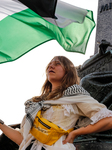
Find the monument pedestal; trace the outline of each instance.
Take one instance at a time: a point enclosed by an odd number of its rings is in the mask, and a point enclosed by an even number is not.
[[[79,77],[82,78],[91,73],[97,72],[101,72],[112,71],[112,50],[110,50],[105,53],[106,54],[100,55],[99,53],[95,55],[86,61],[81,67],[77,69]]]
[[[86,142],[84,143],[80,143],[74,144],[76,148],[76,150],[112,150],[112,143],[106,143],[98,142],[94,142],[88,143],[90,142]]]

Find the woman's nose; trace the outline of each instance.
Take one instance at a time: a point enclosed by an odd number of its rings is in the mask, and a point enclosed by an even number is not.
[[[53,63],[49,65],[49,68],[54,68],[55,66]]]

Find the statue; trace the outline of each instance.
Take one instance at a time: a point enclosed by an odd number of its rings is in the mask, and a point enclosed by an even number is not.
[[[111,43],[103,39],[103,40],[101,40],[101,43],[100,42],[97,43],[99,44],[99,49],[98,49],[98,53],[95,54],[94,56],[93,56],[91,58],[85,61],[82,66],[80,67],[81,70],[83,68],[90,64],[95,60],[97,60],[101,56],[107,53],[107,52],[109,52],[109,50],[107,50],[108,47],[112,47],[112,45],[110,44]],[[111,51],[111,50],[110,51]]]
[[[102,40],[99,46],[99,54],[102,55],[106,53],[106,50],[108,46],[112,47],[112,45],[110,44],[111,43],[105,40]]]

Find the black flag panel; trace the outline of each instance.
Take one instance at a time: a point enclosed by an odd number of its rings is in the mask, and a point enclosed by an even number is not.
[[[57,0],[17,0],[19,1],[28,7],[39,15],[43,17],[47,17],[56,18],[55,15],[55,10],[57,2]]]

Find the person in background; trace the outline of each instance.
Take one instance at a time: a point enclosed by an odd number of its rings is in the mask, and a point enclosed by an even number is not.
[[[47,104],[49,104],[49,107],[45,109],[41,108],[41,113],[42,117],[52,122],[66,131],[72,128],[76,128],[76,123],[79,119],[81,116],[89,118],[89,123],[82,127],[73,130],[67,135],[62,135],[54,144],[50,145],[48,145],[39,141],[30,133],[31,127],[28,127],[29,124],[27,123],[28,119],[27,120],[28,116],[27,114],[25,115],[21,124],[21,128],[17,130],[10,127],[4,124],[4,123],[1,119],[0,124],[0,128],[6,136],[19,145],[19,150],[69,150],[75,150],[75,146],[73,144],[74,139],[79,136],[82,135],[93,133],[100,132],[111,129],[112,127],[112,111],[108,110],[105,105],[104,105],[100,103],[89,95],[89,93],[82,87],[79,84],[80,81],[75,67],[71,61],[67,58],[63,56],[56,56],[51,60],[46,69],[46,80],[42,88],[42,91],[40,96],[36,96],[32,98],[25,102],[26,110],[30,108],[30,104],[31,104],[32,108],[30,109],[37,108],[35,107],[37,103],[41,103],[42,105]],[[39,110],[34,109],[36,115],[38,111]],[[34,117],[33,121],[35,120],[35,116],[31,115]]]

